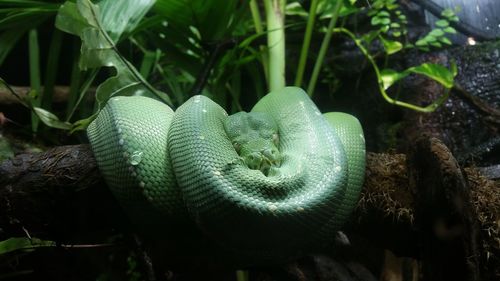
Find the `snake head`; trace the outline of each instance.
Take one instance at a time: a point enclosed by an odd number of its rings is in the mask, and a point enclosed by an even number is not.
[[[244,163],[249,169],[260,170],[263,174],[267,176],[271,167],[279,167],[281,164],[281,155],[279,149],[279,143],[278,126],[270,116],[265,113],[259,112],[240,112],[228,117],[224,125],[228,137],[231,141],[235,150],[238,154]]]

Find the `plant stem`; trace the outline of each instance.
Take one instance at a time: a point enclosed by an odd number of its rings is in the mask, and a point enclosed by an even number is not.
[[[236,273],[236,280],[239,281],[249,281],[249,275],[247,270],[237,270]]]
[[[36,29],[31,29],[29,32],[29,61],[30,81],[30,85],[32,93],[34,92],[35,96],[31,98],[31,102],[32,106],[38,107],[41,101],[40,98],[41,93],[40,91],[41,87],[40,68],[40,61],[38,39],[38,34]],[[31,119],[32,125],[32,131],[36,134],[38,128],[39,120],[38,116],[32,111]]]
[[[128,68],[135,79],[143,85],[144,87],[157,96],[170,106],[174,106],[168,96],[164,96],[143,78],[134,67],[131,63],[127,61],[119,51],[114,41],[113,40],[101,25],[100,19],[97,15],[95,10],[94,10],[92,1],[86,0],[91,12],[93,19],[97,24],[97,28],[109,45],[117,55],[117,56],[126,68]],[[98,102],[103,102],[102,100]]]
[[[309,84],[307,89],[307,93],[312,97],[314,93],[314,91],[319,74],[322,65],[324,60],[324,58],[328,49],[335,25],[338,18],[339,12],[343,4],[343,0],[337,0],[332,16],[329,23],[327,31],[321,45],[317,60],[316,60]]]
[[[98,73],[99,69],[93,69],[91,70],[90,70],[86,80],[85,81],[82,85],[80,90],[79,93],[80,93],[77,101],[76,102],[66,120],[70,120],[82,101],[85,96],[87,91],[93,82]]]
[[[54,29],[50,45],[45,73],[45,80],[44,84],[43,95],[41,98],[41,107],[49,111],[52,105],[52,100],[56,79],[58,72],[58,67],[62,42],[62,38],[63,32],[57,29]]]
[[[75,110],[76,104],[79,94],[78,92],[81,81],[83,74],[79,67],[80,51],[79,44],[76,44],[77,41],[76,38],[72,38],[75,43],[72,51],[73,57],[70,84],[69,98],[66,107],[66,122],[69,122],[71,117]]]
[[[251,0],[249,4],[255,28],[256,33],[259,34],[263,34],[264,32],[263,26],[262,24],[262,20],[256,0]],[[269,76],[268,72],[269,68],[268,64],[269,60],[268,55],[264,46],[260,46],[261,54],[261,59],[263,68],[266,81],[269,81]]]
[[[264,0],[265,8],[266,12],[268,48],[269,56],[269,90],[272,91],[278,90],[285,87],[285,48],[284,15],[286,0]]]
[[[306,32],[304,37],[304,41],[302,47],[295,81],[294,85],[299,87],[301,86],[304,72],[307,60],[307,56],[311,40],[313,27],[315,22],[316,14],[318,4],[319,0],[312,0],[312,1],[308,17],[308,20],[306,28]]]
[[[8,83],[0,77],[0,86],[2,86],[2,85],[6,87],[8,91],[10,91],[18,100],[22,105],[28,108],[32,108],[30,106],[30,104],[26,103],[24,99],[20,97]]]
[[[389,96],[385,90],[379,68],[378,67],[373,57],[363,45],[361,41],[354,34],[348,30],[344,28],[335,28],[334,32],[344,33],[351,38],[359,49],[365,56],[368,60],[372,66],[375,72],[377,79],[379,90],[383,97],[388,103],[411,109],[416,111],[428,113],[435,110],[448,98],[450,90],[449,88],[445,89],[445,93],[437,99],[432,103],[425,107],[422,107],[408,103],[393,99]]]

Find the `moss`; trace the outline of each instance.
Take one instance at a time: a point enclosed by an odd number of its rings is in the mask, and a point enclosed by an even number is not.
[[[408,223],[412,224],[414,219],[413,200],[412,192],[409,189],[406,162],[406,156],[402,154],[377,154],[375,162],[374,154],[368,153],[367,158],[367,169],[365,179],[364,188],[358,204],[358,211],[363,212],[370,212],[376,210],[383,210],[385,217],[391,217],[396,221],[400,223]]]
[[[476,169],[470,168],[466,168],[465,171],[467,175],[471,189],[471,198],[473,207],[478,219],[479,229],[481,230],[483,254],[484,263],[486,266],[486,272],[491,273],[493,276],[500,277],[500,182],[491,181],[482,176]]]

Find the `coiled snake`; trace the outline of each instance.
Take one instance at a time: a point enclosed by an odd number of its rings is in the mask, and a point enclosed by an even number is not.
[[[249,113],[242,112],[230,116],[217,104],[205,96],[194,96],[175,111],[157,100],[139,96],[111,98],[95,120],[88,127],[88,136],[100,169],[115,196],[137,225],[161,226],[174,221],[191,220],[206,234],[225,247],[259,257],[282,257],[316,249],[331,240],[350,214],[357,201],[363,181],[365,165],[365,151],[363,130],[355,117],[342,113],[321,113],[303,90],[288,86],[282,90],[269,93],[259,101]]]

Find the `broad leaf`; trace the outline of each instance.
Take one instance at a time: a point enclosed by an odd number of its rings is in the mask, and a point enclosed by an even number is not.
[[[380,75],[383,85],[384,90],[386,90],[394,84],[399,80],[407,76],[409,74],[405,72],[398,72],[394,70],[390,69],[383,69],[380,73]]]
[[[36,238],[15,237],[0,242],[0,256],[14,251],[24,250],[25,251],[30,251],[38,247],[56,247],[56,242],[52,241],[43,240]]]
[[[22,36],[26,33],[28,29],[16,29],[12,30],[8,30],[0,34],[0,67],[3,63],[3,62],[8,55],[12,49],[17,43]]]
[[[242,19],[235,17],[239,1],[237,0],[205,0],[201,1],[185,0],[157,0],[154,6],[154,11],[163,16],[166,21],[170,24],[178,26],[195,26],[199,31],[204,41],[214,41],[222,39],[232,31],[230,25]],[[246,8],[246,5],[240,5],[242,7]]]
[[[436,20],[435,25],[439,27],[444,28],[449,26],[449,22],[446,20],[442,19],[437,21]]]
[[[402,43],[398,42],[398,41],[386,39],[382,36],[379,36],[380,39],[383,44],[384,48],[386,51],[388,55],[390,55],[399,52],[403,47]]]
[[[66,32],[79,36],[82,40],[81,55],[79,64],[82,69],[105,67],[114,67],[117,74],[103,82],[96,90],[96,99],[100,110],[109,98],[116,95],[143,95],[161,99],[170,104],[170,100],[166,95],[155,90],[123,56],[117,51],[116,44],[123,32],[131,30],[139,21],[151,6],[153,2],[142,0],[143,1],[127,0],[119,1],[107,0],[101,1],[98,6],[87,0],[77,0],[76,4],[69,1],[62,5],[56,19],[56,27]],[[87,120],[82,120],[77,124],[88,124]],[[131,21],[131,25],[126,25],[127,21]],[[111,31],[111,36],[106,32]],[[83,126],[76,129],[84,129]]]
[[[411,67],[405,70],[400,72],[390,69],[384,69],[380,72],[380,76],[383,84],[383,88],[387,89],[395,83],[400,80],[413,73],[423,75],[428,77],[436,81],[448,89],[453,88],[454,78],[456,75],[456,67],[453,63],[450,69],[438,64],[429,63],[425,63],[418,66]]]
[[[418,74],[424,75],[438,82],[448,89],[453,87],[453,82],[456,75],[456,71],[454,71],[455,68],[452,64],[451,71],[442,65],[430,63],[424,63],[424,64],[417,66],[409,68],[408,71]]]
[[[444,31],[441,29],[436,29],[432,30],[429,34],[434,37],[439,37],[444,35]]]
[[[455,34],[458,32],[452,27],[450,25],[448,28],[447,26],[444,30],[446,33]]]
[[[57,116],[50,112],[46,110],[39,107],[33,107],[33,110],[43,123],[49,127],[61,129],[68,130],[72,128],[72,124],[68,122],[64,122],[60,120]]]
[[[0,66],[7,56],[23,35],[25,35],[28,30],[35,28],[46,20],[55,15],[59,5],[55,3],[49,3],[42,1],[1,0],[0,3]]]
[[[57,15],[56,20],[56,27],[68,33],[72,34],[77,35],[81,34],[83,30],[89,26],[86,20],[80,13],[77,8],[76,4],[68,1],[61,6]]]
[[[156,1],[154,0],[144,0],[118,1],[102,1],[98,3],[101,13],[100,21],[102,25],[115,43],[122,34],[131,32],[137,25]]]

